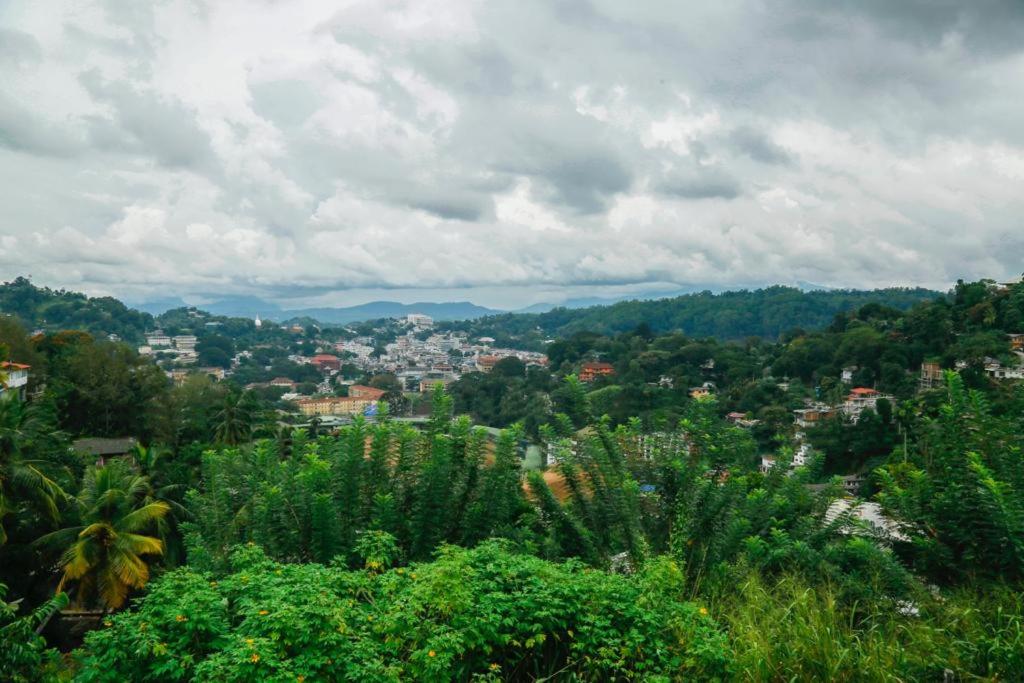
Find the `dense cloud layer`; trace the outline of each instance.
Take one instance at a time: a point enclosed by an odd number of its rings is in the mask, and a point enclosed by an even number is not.
[[[12,1],[0,4],[0,183],[0,279],[30,272],[40,282],[139,297],[149,294],[231,292],[330,301],[336,289],[467,289],[463,297],[498,305],[593,291],[638,291],[653,282],[722,286],[801,281],[855,287],[902,283],[944,286],[958,277],[1010,277],[1024,268],[1024,4],[1017,0],[965,3],[958,0],[835,2],[739,0],[709,3],[521,0],[329,1],[184,0],[147,3]]]

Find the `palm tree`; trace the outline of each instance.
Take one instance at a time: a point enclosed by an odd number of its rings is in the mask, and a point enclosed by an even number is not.
[[[183,493],[183,485],[167,483],[166,470],[158,466],[162,458],[169,454],[169,450],[163,446],[145,446],[136,443],[130,452],[136,471],[148,479],[150,486],[150,494],[145,503],[160,501],[169,505],[169,512],[165,517],[156,521],[156,534],[165,545],[165,560],[172,565],[177,564],[183,549],[179,534],[174,533],[180,523],[189,517],[187,509],[180,503]]]
[[[237,445],[249,440],[252,432],[253,412],[252,400],[246,394],[231,392],[226,396],[221,409],[216,416],[217,424],[215,431],[215,437],[219,442],[229,445]]]
[[[43,404],[29,404],[9,398],[0,398],[0,547],[6,543],[7,535],[3,525],[4,518],[20,511],[26,507],[33,508],[54,523],[58,521],[59,516],[57,504],[67,496],[60,486],[44,472],[48,461],[30,457],[33,452],[43,450],[60,438]]]
[[[165,502],[153,500],[149,480],[144,476],[134,473],[123,462],[117,461],[104,466],[91,468],[86,471],[81,492],[76,500],[82,525],[67,528],[44,536],[39,542],[45,544],[59,544],[65,548],[60,561],[63,574],[57,590],[62,592],[70,582],[77,582],[76,602],[81,605],[96,598],[107,608],[115,609],[123,606],[130,590],[144,587],[149,580],[149,567],[143,556],[161,556],[165,546],[160,539],[146,534],[156,531],[171,507]]]

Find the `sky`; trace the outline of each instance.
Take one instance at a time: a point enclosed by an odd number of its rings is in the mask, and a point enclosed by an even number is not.
[[[722,289],[802,282],[839,287],[920,285],[945,289],[958,278],[1016,278],[1024,269],[1024,3],[1019,0],[719,0],[712,2],[589,0],[157,0],[3,0],[0,17],[0,281],[30,274],[36,283],[135,300],[255,295],[287,305],[341,305],[373,300],[464,300],[505,308],[582,296],[617,296],[692,287]]]

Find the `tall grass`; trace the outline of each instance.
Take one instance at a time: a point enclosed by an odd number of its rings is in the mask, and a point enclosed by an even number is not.
[[[767,580],[754,573],[713,602],[713,615],[728,627],[736,662],[736,679],[747,681],[813,681],[1024,680],[1024,600],[1019,592],[999,586],[978,590],[963,589],[941,598],[923,597],[918,605],[919,615],[901,614],[898,604],[888,601],[872,604],[841,605],[834,588],[813,586],[796,575]]]

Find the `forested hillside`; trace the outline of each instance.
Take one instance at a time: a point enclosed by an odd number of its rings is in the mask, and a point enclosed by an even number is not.
[[[499,344],[541,344],[543,339],[565,337],[578,332],[609,334],[626,332],[642,326],[655,333],[676,332],[695,337],[714,337],[725,341],[755,337],[775,340],[784,332],[797,328],[818,329],[828,324],[836,313],[855,309],[869,303],[905,310],[917,303],[941,297],[941,293],[921,288],[896,288],[865,291],[855,290],[803,291],[790,287],[776,286],[752,291],[689,294],[669,299],[619,302],[611,305],[577,309],[558,308],[542,314],[506,314],[486,317],[471,321],[445,323],[445,328],[469,331],[473,336],[493,336]]]
[[[152,316],[127,307],[121,302],[111,297],[90,298],[81,293],[35,286],[27,278],[19,277],[12,281],[0,283],[0,315],[14,316],[30,329],[61,330],[79,330],[103,337],[113,334],[124,340],[137,343],[142,341],[144,332],[152,327]]]

